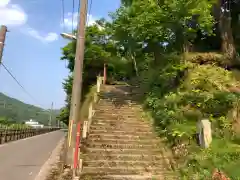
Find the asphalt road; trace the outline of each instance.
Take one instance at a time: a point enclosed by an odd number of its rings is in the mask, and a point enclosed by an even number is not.
[[[0,180],[34,180],[43,165],[48,159],[50,157],[51,153],[55,148],[64,135],[64,131],[57,131],[37,136],[30,138],[9,143],[0,145]]]

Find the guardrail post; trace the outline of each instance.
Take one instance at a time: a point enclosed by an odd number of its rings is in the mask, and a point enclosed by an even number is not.
[[[4,143],[3,136],[4,138],[3,134],[3,133],[4,132],[0,131],[0,144],[3,144]]]
[[[85,139],[87,137],[88,127],[88,121],[84,121],[83,128],[83,132],[82,137]]]
[[[89,133],[91,122],[92,124],[93,110],[93,103],[91,102],[89,106],[88,117],[88,121],[89,121],[87,129],[89,130],[87,130]]]
[[[101,86],[100,77],[97,77],[97,93],[101,92],[100,91]]]
[[[8,142],[7,141],[8,129],[6,126],[5,130],[4,139],[4,143]]]

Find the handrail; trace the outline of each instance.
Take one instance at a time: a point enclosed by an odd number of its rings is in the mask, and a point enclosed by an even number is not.
[[[99,99],[99,93],[101,92],[101,88],[103,84],[103,79],[105,79],[101,76],[97,76],[96,89],[96,90],[91,98],[91,102],[89,103],[88,110],[88,115],[87,120],[82,121],[78,122],[77,126],[76,143],[74,157],[74,169],[76,172],[78,168],[79,171],[78,172],[80,173],[82,169],[82,160],[79,155],[80,155],[81,151],[80,147],[81,141],[84,141],[87,137],[89,133],[91,124],[92,124],[92,119],[95,112],[95,110],[94,110]]]

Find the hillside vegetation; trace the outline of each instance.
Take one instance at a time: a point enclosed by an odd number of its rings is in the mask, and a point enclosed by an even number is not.
[[[7,96],[2,93],[0,93],[0,115],[1,121],[0,119],[0,124],[9,123],[22,123],[31,119],[32,119],[36,120],[45,125],[48,125],[49,115],[49,111],[43,109],[35,106],[24,103],[18,100]],[[52,114],[53,114],[53,124],[57,123],[55,122],[58,111],[59,110],[54,110]]]
[[[213,172],[218,169],[229,177],[234,180],[240,179],[239,167],[240,163],[240,121],[239,117],[240,87],[240,80],[239,37],[239,27],[240,1],[200,0],[169,0],[165,1],[149,0],[122,0],[121,6],[111,14],[112,21],[108,22],[102,19],[95,24],[86,28],[86,46],[84,63],[84,88],[96,81],[94,77],[98,74],[102,74],[104,62],[108,64],[108,77],[112,80],[132,79],[134,83],[139,85],[139,92],[143,95],[141,101],[146,111],[154,120],[156,131],[162,138],[166,140],[166,144],[171,148],[176,161],[176,166],[181,175],[182,179],[192,179],[201,180],[212,179]],[[66,100],[67,104],[61,116],[63,121],[67,121],[71,96],[73,64],[75,51],[74,46],[76,42],[70,42],[63,50],[63,59],[69,60],[70,77],[65,81],[64,86],[67,96]],[[213,141],[209,149],[201,149],[197,143],[196,132],[196,123],[202,119],[208,119],[212,122]],[[218,177],[214,179],[222,179]]]
[[[146,111],[150,113],[154,120],[156,130],[161,137],[166,137],[166,142],[172,150],[178,164],[177,168],[181,170],[182,176],[187,179],[194,178],[201,179],[210,178],[215,168],[220,169],[233,179],[237,179],[240,175],[237,166],[240,162],[240,155],[239,122],[239,117],[235,114],[239,111],[238,106],[240,98],[239,94],[230,90],[234,87],[239,87],[239,83],[232,72],[220,67],[213,65],[192,63],[193,59],[184,63],[180,63],[182,57],[173,54],[163,57],[172,62],[164,67],[155,68],[150,68],[142,73],[140,87],[146,94],[143,101]],[[196,135],[197,130],[196,123],[202,119],[209,119],[212,123],[213,142],[209,149],[204,150],[198,147]],[[211,57],[215,57],[213,52]],[[192,58],[196,58],[197,54]]]

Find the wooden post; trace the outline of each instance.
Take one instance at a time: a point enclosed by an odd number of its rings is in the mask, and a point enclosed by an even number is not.
[[[88,127],[88,121],[84,121],[83,128],[82,137],[85,139],[87,137]]]
[[[88,128],[87,129],[89,130],[87,130],[89,133],[91,122],[92,122],[93,110],[93,102],[91,102],[89,106],[89,110],[88,119]]]
[[[104,77],[103,84],[106,85],[107,79],[107,66],[105,62],[104,65]]]
[[[6,126],[4,137],[4,143],[8,142],[7,141],[8,128]]]
[[[101,81],[100,83],[101,79],[98,75],[97,80],[97,93],[101,92],[100,91],[101,85]]]
[[[89,106],[88,117],[88,119],[91,119],[92,117],[93,111],[92,113],[93,109],[93,103],[91,102]]]

